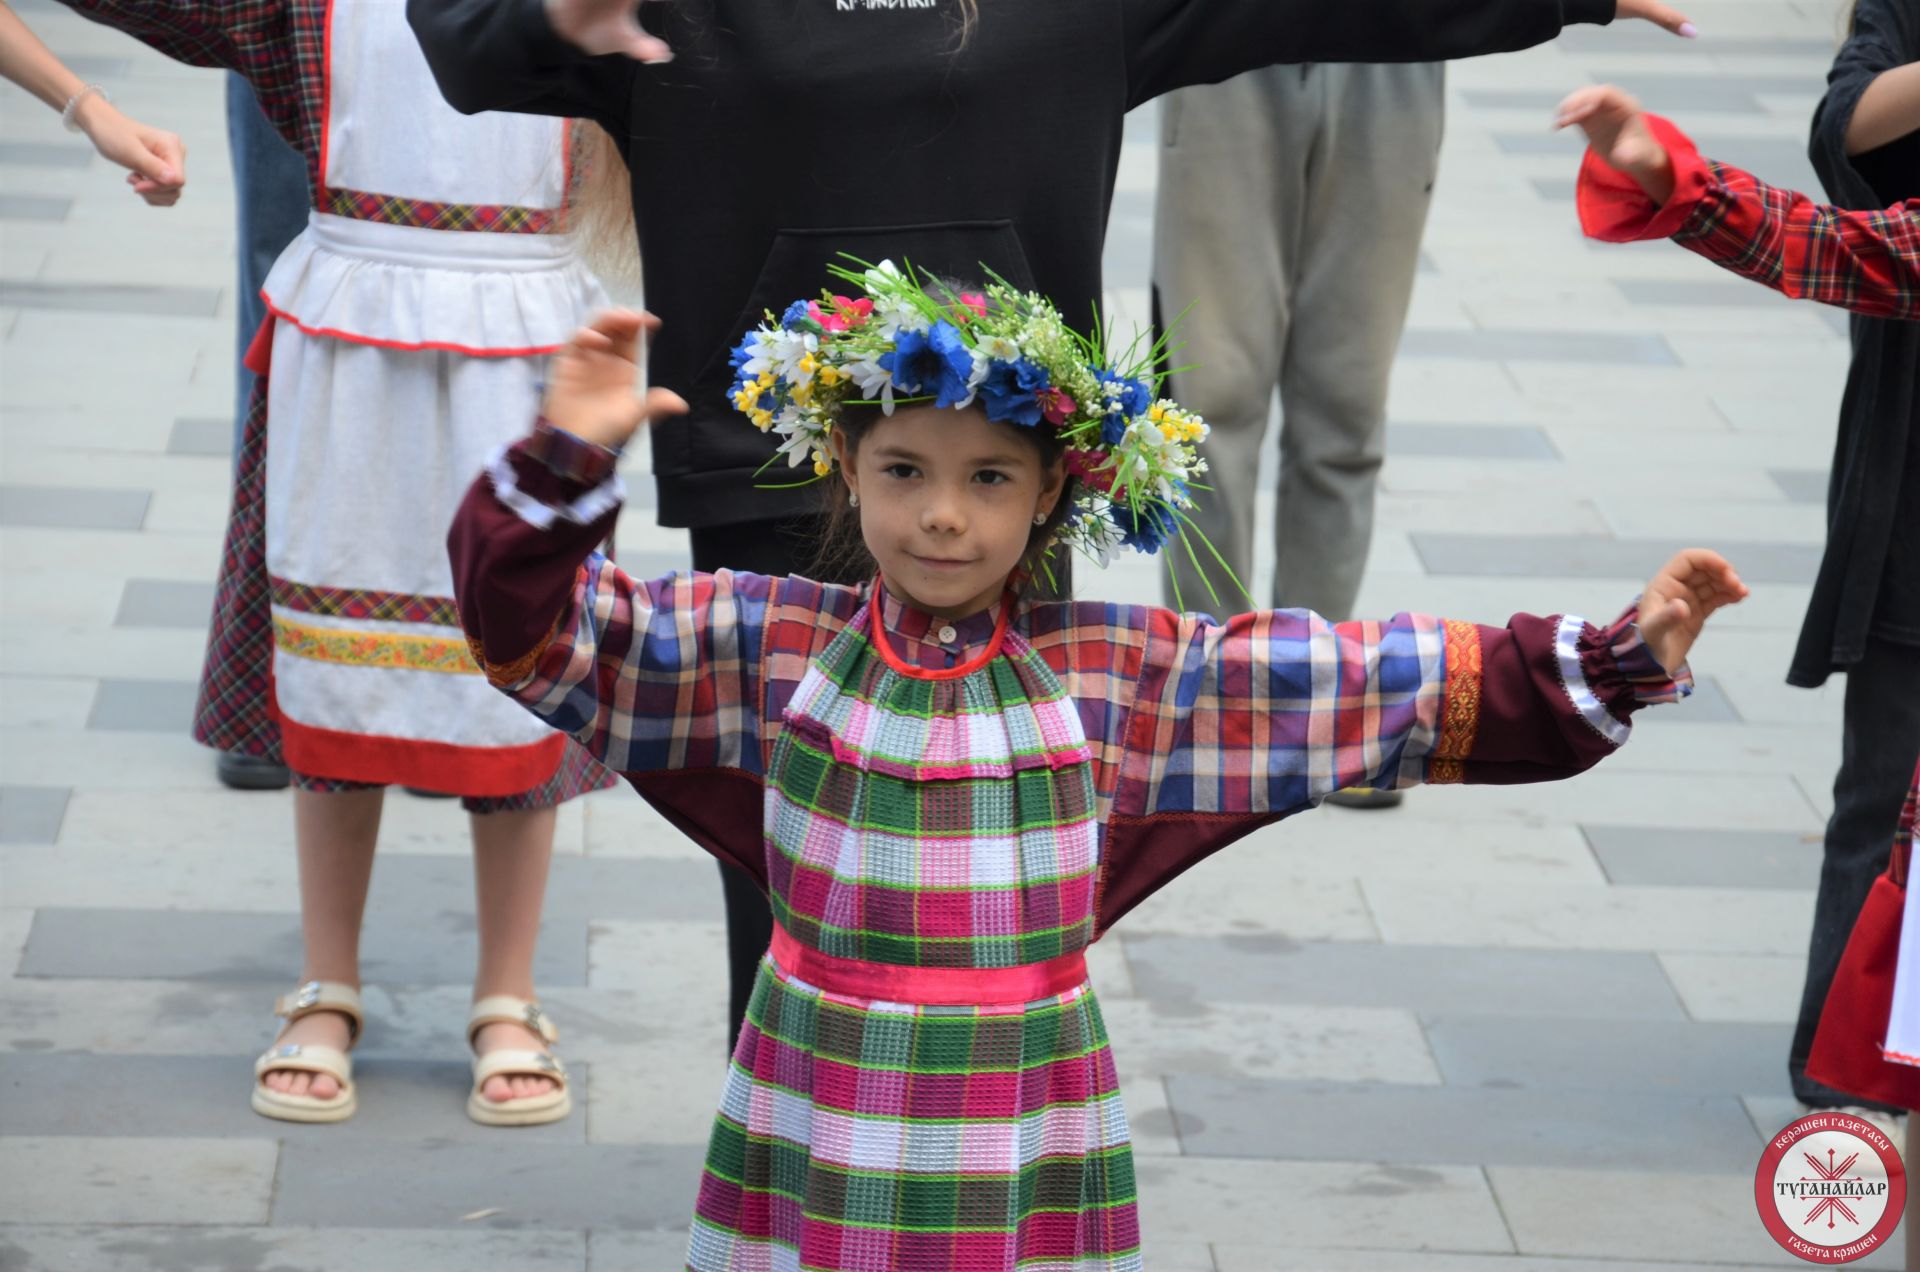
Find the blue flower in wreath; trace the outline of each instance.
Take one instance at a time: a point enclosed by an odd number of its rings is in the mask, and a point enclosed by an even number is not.
[[[795,300],[784,312],[781,319],[781,325],[786,330],[792,331],[818,326],[813,322],[806,300]]]
[[[756,336],[750,334],[730,351],[730,364],[736,373],[749,361],[756,355]]]
[[[1158,501],[1141,506],[1130,502],[1116,501],[1109,506],[1109,516],[1121,533],[1123,545],[1147,554],[1155,554],[1161,546],[1176,535],[1177,525],[1173,510]]]
[[[1153,401],[1153,390],[1145,382],[1120,376],[1106,370],[1096,368],[1093,373],[1102,386],[1106,400],[1102,404],[1109,408],[1103,419],[1101,433],[1102,441],[1109,446],[1118,445],[1122,440],[1131,421],[1148,410]]]
[[[956,326],[940,319],[925,333],[903,328],[897,333],[894,350],[879,357],[879,365],[890,373],[896,389],[911,396],[935,396],[935,406],[942,408],[957,407],[971,396],[972,355]]]
[[[979,387],[980,398],[988,418],[997,422],[1008,422],[1027,427],[1036,427],[1043,418],[1043,408],[1039,395],[1052,387],[1047,369],[1023,357],[1015,361],[996,361],[991,363],[985,378]]]

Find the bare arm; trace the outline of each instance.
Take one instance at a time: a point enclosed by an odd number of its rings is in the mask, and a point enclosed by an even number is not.
[[[178,201],[184,185],[184,146],[175,134],[141,124],[118,111],[101,93],[89,93],[75,105],[73,119],[100,154],[129,171],[128,184],[152,206],[169,206]],[[63,111],[87,86],[44,45],[4,1],[0,0],[0,75],[23,88],[57,111]]]
[[[1851,156],[1874,150],[1920,129],[1920,61],[1883,72],[1875,78],[1863,93],[1849,123],[1845,138],[1846,151]]]

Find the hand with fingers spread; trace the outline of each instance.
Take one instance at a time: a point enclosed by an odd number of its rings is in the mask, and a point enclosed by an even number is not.
[[[685,413],[689,406],[679,395],[664,389],[651,389],[643,402],[635,393],[642,339],[660,326],[656,317],[626,309],[613,309],[597,315],[589,325],[578,330],[553,361],[542,413],[551,423],[585,441],[611,449],[621,448],[643,424],[660,417]]]
[[[1638,629],[1650,652],[1670,674],[1682,665],[1708,618],[1719,609],[1743,601],[1750,593],[1731,564],[1716,552],[1705,549],[1688,549],[1678,554],[1653,577],[1641,596]]]
[[[1650,198],[1663,205],[1673,196],[1675,180],[1671,156],[1649,126],[1638,100],[1613,85],[1599,85],[1575,91],[1559,105],[1554,128],[1561,129],[1578,125],[1586,135],[1592,149],[1611,167],[1633,178]]]
[[[621,54],[645,63],[665,63],[673,58],[672,50],[664,41],[645,32],[637,20],[635,0],[545,0],[546,14],[556,33],[583,51],[592,55]]]

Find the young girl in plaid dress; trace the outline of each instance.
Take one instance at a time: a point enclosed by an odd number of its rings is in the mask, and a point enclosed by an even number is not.
[[[1048,303],[998,284],[966,295],[885,266],[840,275],[863,294],[796,303],[735,350],[734,405],[822,481],[878,566],[873,584],[853,588],[727,572],[632,580],[600,554],[622,502],[615,453],[646,418],[686,409],[667,391],[632,397],[640,315],[605,314],[560,356],[534,433],[503,451],[469,492],[450,538],[459,608],[477,657],[496,686],[583,743],[696,841],[767,889],[777,923],[722,1094],[693,1218],[689,1269],[1138,1269],[1141,1259],[1129,1132],[1083,952],[1132,907],[1203,857],[1350,784],[1547,781],[1583,771],[1625,741],[1634,710],[1688,692],[1684,657],[1709,613],[1746,595],[1731,566],[1710,551],[1682,552],[1610,626],[1522,615],[1502,629],[1417,615],[1332,625],[1305,611],[1250,613],[1225,621],[1141,606],[1035,599],[1026,586],[1050,545],[1206,551],[1181,533],[1206,424],[1155,394],[1154,349],[1115,354],[1072,333]]]

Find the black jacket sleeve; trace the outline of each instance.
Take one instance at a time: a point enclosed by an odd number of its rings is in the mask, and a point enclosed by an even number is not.
[[[459,111],[469,114],[492,110],[596,120],[617,139],[628,136],[633,77],[638,63],[622,55],[588,56],[559,37],[548,22],[542,0],[407,0],[407,16],[445,99]]]
[[[1182,86],[1217,82],[1264,65],[1313,62],[1409,62],[1438,61],[1527,48],[1554,38],[1568,23],[1610,23],[1617,0],[1124,0],[1130,107]]]
[[[1856,162],[1867,156],[1848,156],[1845,138],[1863,93],[1879,74],[1920,59],[1920,5],[1907,0],[1860,0],[1855,11],[1851,32],[1830,69],[1827,92],[1814,114],[1808,155],[1832,202],[1853,210],[1877,209],[1915,195],[1916,189],[1901,189],[1886,197],[1874,185],[1867,170],[1874,166]]]

